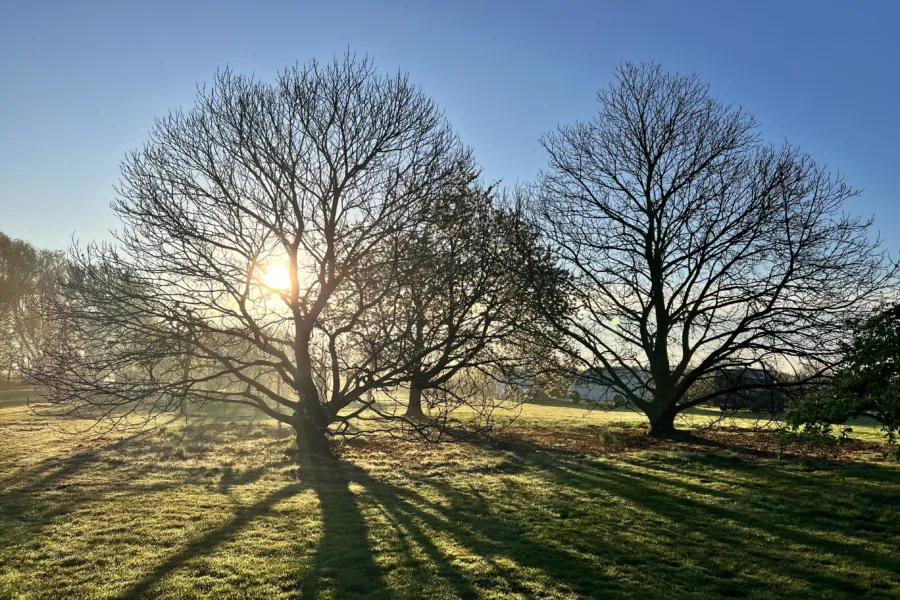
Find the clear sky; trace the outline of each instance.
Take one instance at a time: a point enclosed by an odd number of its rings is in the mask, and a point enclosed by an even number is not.
[[[620,61],[659,61],[668,70],[698,72],[719,98],[754,112],[770,141],[791,140],[865,191],[849,208],[853,212],[874,217],[893,254],[900,250],[897,180],[900,162],[900,1],[779,1],[499,2],[458,0],[441,2],[194,2],[190,0],[131,2],[3,0],[0,11],[0,230],[47,248],[65,248],[74,232],[82,240],[107,238],[117,222],[109,207],[120,161],[128,150],[142,146],[154,117],[192,104],[195,89],[223,65],[270,79],[282,67],[314,58],[327,59],[348,49],[371,55],[382,70],[402,69],[438,101],[466,142],[473,146],[488,178],[514,182],[532,179],[546,161],[537,139],[558,124],[592,117],[597,89],[608,83]]]

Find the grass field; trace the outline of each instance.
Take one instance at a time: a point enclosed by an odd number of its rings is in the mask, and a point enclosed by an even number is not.
[[[900,466],[870,441],[839,461],[794,457],[778,460],[767,437],[729,430],[698,444],[651,443],[635,432],[640,425],[629,413],[589,413],[570,405],[527,406],[516,424],[490,444],[431,445],[381,440],[339,446],[340,462],[296,461],[289,439],[264,420],[199,417],[158,430],[105,438],[67,435],[24,411],[25,389],[0,387],[0,598],[755,598],[900,598]],[[861,426],[862,435],[874,440],[874,428]]]

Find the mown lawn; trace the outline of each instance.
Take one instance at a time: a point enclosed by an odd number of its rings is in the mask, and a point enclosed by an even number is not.
[[[183,420],[164,429],[102,439],[63,434],[22,410],[23,390],[0,388],[0,597],[7,598],[716,598],[900,598],[900,466],[871,449],[837,461],[789,457],[782,460],[740,435],[712,438],[705,444],[643,444],[629,421],[618,425],[613,415],[584,417],[583,407],[527,406],[520,422],[491,444],[426,446],[387,440],[342,445],[337,463],[294,459],[290,440],[267,423],[196,417],[185,429]]]

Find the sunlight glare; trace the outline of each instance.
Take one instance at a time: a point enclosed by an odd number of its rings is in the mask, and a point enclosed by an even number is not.
[[[291,287],[291,280],[289,271],[287,267],[279,264],[275,264],[267,267],[263,274],[262,279],[263,283],[268,287],[279,290],[289,290]]]

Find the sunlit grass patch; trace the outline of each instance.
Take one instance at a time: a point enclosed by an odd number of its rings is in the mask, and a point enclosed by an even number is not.
[[[356,440],[336,446],[339,461],[296,460],[290,435],[267,422],[197,415],[160,429],[101,439],[73,437],[36,425],[26,413],[9,414],[0,424],[0,597],[19,598],[595,598],[785,598],[897,597],[900,590],[900,467],[895,463],[789,457],[782,460],[751,445],[743,431],[722,432],[722,446],[713,442],[637,444],[641,423],[580,417],[582,408],[526,407],[523,421],[487,443],[437,445],[388,439]]]

